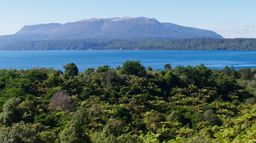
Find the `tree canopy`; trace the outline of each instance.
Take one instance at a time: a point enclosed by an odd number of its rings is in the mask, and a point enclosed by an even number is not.
[[[0,70],[0,142],[7,143],[124,143],[171,143],[230,142],[246,142],[251,143],[255,142],[256,130],[256,88],[255,69],[243,69],[237,70],[231,67],[227,67],[221,70],[217,70],[209,69],[203,65],[192,67],[173,67],[169,64],[166,64],[163,70],[146,69],[139,61],[128,61],[116,69],[105,65],[94,69],[90,68],[83,72],[79,72],[77,66],[73,63],[65,65],[64,72],[52,69],[6,70]]]

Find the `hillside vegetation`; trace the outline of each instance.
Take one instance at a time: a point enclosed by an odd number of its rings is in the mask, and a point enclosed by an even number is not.
[[[202,65],[195,67],[179,67],[173,68],[168,64],[165,65],[164,70],[156,71],[151,68],[146,68],[136,61],[128,61],[116,69],[108,66],[102,66],[96,69],[89,69],[79,72],[75,64],[71,63],[64,66],[64,72],[51,69],[9,70],[0,70],[0,142],[3,143],[163,143],[231,143],[239,143],[243,142],[252,143],[256,142],[256,84],[255,77],[256,71],[253,69],[242,69],[238,71],[228,67],[222,70],[211,70]]]
[[[181,40],[165,39],[157,39],[123,40],[54,40],[28,41],[12,42],[8,44],[3,45],[0,38],[0,50],[121,50],[119,49],[126,50],[256,50],[256,39],[185,39]]]

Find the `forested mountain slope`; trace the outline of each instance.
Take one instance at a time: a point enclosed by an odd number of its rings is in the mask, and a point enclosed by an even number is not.
[[[0,50],[114,50],[112,49],[121,50],[119,49],[128,50],[256,50],[256,39],[184,39],[180,40],[164,39],[145,39],[143,40],[57,40],[29,41],[15,42],[11,44],[8,44],[4,46],[0,46]]]

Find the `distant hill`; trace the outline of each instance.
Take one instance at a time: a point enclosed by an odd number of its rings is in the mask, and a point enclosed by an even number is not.
[[[39,41],[52,41],[79,40],[130,40],[161,39],[169,39],[173,40],[184,39],[211,38],[209,39],[222,39],[222,36],[212,31],[182,26],[170,23],[162,23],[157,20],[152,18],[140,17],[122,17],[118,18],[108,18],[96,19],[96,18],[62,24],[56,23],[43,24],[33,25],[24,26],[21,30],[16,33],[12,35],[0,36],[0,49],[6,49],[6,47],[19,43],[26,42],[24,43]]]
[[[186,27],[170,23],[162,23],[155,19],[148,18],[142,17],[123,17],[121,18],[93,19],[84,20],[70,23],[62,24],[55,23],[47,24],[41,24],[37,25],[25,26],[19,31],[15,35],[19,36],[28,37],[37,37],[41,39],[49,39],[47,40],[58,39],[131,39],[160,38],[181,39],[204,38],[211,38],[218,39],[223,38],[218,34],[211,31],[194,28]]]
[[[12,35],[0,36],[0,50],[76,50],[96,50],[119,49],[128,49],[135,50],[140,49],[147,50],[145,49],[154,50],[256,50],[256,39],[225,39],[218,34],[212,31],[182,26],[170,23],[162,23],[155,19],[143,17],[123,17],[117,18],[90,19],[62,24],[56,23],[44,24],[25,26],[19,31]]]

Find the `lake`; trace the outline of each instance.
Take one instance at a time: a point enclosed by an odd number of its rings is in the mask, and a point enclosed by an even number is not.
[[[165,51],[139,51],[111,50],[106,51],[0,51],[0,69],[27,69],[41,67],[51,68],[58,69],[62,70],[64,65],[68,63],[73,62],[79,67],[80,71],[82,71],[87,68],[92,68],[97,67],[103,65],[108,65],[112,67],[116,67],[120,65],[125,61],[130,60],[137,60],[141,62],[145,67],[150,66],[156,69],[162,69],[165,64],[170,63],[173,67],[181,65],[185,66],[189,65],[194,66],[201,64],[203,64],[209,68],[218,69],[224,68],[226,66],[232,66],[238,69],[241,68],[256,68],[256,51],[179,51],[175,50]]]

